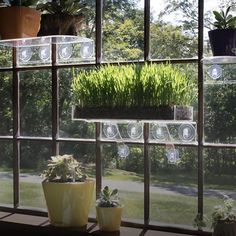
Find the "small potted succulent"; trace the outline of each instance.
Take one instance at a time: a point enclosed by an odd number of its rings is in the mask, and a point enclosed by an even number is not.
[[[94,188],[94,180],[88,178],[84,173],[80,162],[79,162],[71,155],[59,155],[57,156],[52,156],[48,162],[47,167],[42,173],[43,180],[42,185],[48,211],[49,220],[51,224],[55,226],[82,227],[87,225],[88,219],[88,215],[92,199]]]
[[[36,37],[39,30],[41,13],[33,8],[37,5],[38,0],[0,0],[0,14],[1,18],[0,25],[0,33],[1,39],[12,39],[17,38]]]
[[[122,212],[123,208],[120,203],[118,196],[118,189],[114,189],[112,190],[107,186],[105,186],[101,192],[100,194],[100,198],[96,200],[96,207],[97,219],[100,231],[109,231],[111,232],[120,230]]]
[[[41,20],[41,24],[38,36],[57,35],[78,35],[82,24],[87,7],[85,3],[80,0],[54,0],[50,2],[43,3],[37,4],[37,9],[42,12]]]
[[[208,220],[205,215],[201,215],[199,212],[194,219],[193,227],[196,228],[201,231],[203,230],[203,228],[207,226],[207,220]]]
[[[226,197],[225,198],[222,205],[215,206],[214,210],[212,214],[212,220],[213,236],[235,236],[236,234],[236,209],[234,206],[234,201],[232,198]]]
[[[231,14],[230,15],[231,10],[231,6],[229,6],[225,11],[221,10],[222,11],[213,11],[214,16],[215,18],[215,22],[213,23],[214,29],[209,31],[208,33],[213,56],[236,56],[236,17]]]

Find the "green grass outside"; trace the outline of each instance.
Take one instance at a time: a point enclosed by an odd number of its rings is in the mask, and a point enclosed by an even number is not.
[[[197,197],[182,195],[178,194],[174,195],[155,193],[150,193],[150,217],[152,221],[154,221],[173,224],[188,225],[192,226],[194,217],[196,216],[197,206]],[[123,217],[132,221],[142,221],[144,213],[144,199],[143,192],[138,192],[120,191],[120,197],[124,206],[124,212]],[[46,209],[46,206],[43,194],[41,183],[36,183],[20,182],[20,205],[25,207],[40,208]],[[128,181],[135,181],[142,182],[144,177],[135,174],[135,173],[119,170],[112,171],[106,171],[104,179]],[[13,204],[13,186],[11,178],[10,180],[0,180],[0,204]],[[219,198],[211,197],[204,197],[204,206],[205,214],[209,217],[214,207],[222,202]],[[160,184],[164,185],[172,181],[166,182],[162,179],[156,176],[153,182],[156,184]],[[93,215],[95,214],[95,194],[93,199],[94,199],[90,213]],[[173,179],[173,177],[169,179]]]

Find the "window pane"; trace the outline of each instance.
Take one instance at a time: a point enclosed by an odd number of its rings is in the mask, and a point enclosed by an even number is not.
[[[130,153],[128,157],[124,158],[119,157],[117,153],[117,145],[108,144],[103,146],[102,161],[103,170],[102,187],[108,186],[113,189],[116,188],[119,190],[119,195],[121,202],[124,206],[122,218],[123,220],[127,220],[133,222],[143,223],[144,211],[144,181],[143,176],[144,168],[143,147],[138,145],[129,145],[129,149]]]
[[[13,146],[11,141],[0,141],[0,184],[1,188],[0,195],[0,205],[6,205],[11,204],[10,207],[12,207],[13,201],[13,152]]]
[[[40,71],[28,71],[20,73],[20,103],[21,131],[21,135],[30,136],[51,136],[51,101],[52,97],[51,96],[51,72],[48,70],[42,70]]]
[[[236,89],[235,79],[236,69],[236,64],[219,64],[215,69],[215,65],[206,65],[204,68],[205,73],[204,74],[205,84],[204,88],[205,102],[204,106],[205,106],[204,114],[205,124],[205,142],[224,143],[236,143],[236,124],[235,120],[236,116],[236,111],[235,107],[236,95],[235,91]],[[218,78],[214,80],[214,69],[221,71],[222,75]],[[211,74],[211,76],[208,75]]]
[[[140,9],[141,3],[142,1],[139,0],[135,1],[128,1],[122,0],[118,1],[104,0],[104,5],[103,38],[103,61],[121,61],[138,60],[143,59],[143,32],[144,18],[143,9]]]
[[[151,224],[161,224],[165,225],[172,224],[181,225],[185,227],[192,227],[194,219],[197,213],[197,150],[194,148],[175,147],[178,151],[180,160],[175,163],[167,159],[167,151],[174,147],[154,147],[154,146],[150,148],[151,169],[150,206]]]
[[[0,121],[0,136],[3,135],[12,135],[13,131],[12,114],[12,74],[7,72],[5,73],[1,72],[0,75]]]
[[[45,168],[46,162],[51,156],[52,151],[50,142],[40,141],[21,141],[21,148],[20,171],[20,205],[25,207],[36,208],[46,208],[46,204],[44,199],[42,187],[41,185],[42,179],[40,175],[43,169]]]
[[[205,175],[204,178],[205,182],[204,189],[204,213],[208,219],[211,219],[211,215],[213,211],[215,206],[221,204],[225,195],[226,196],[236,199],[236,189],[235,185],[236,171],[235,173],[236,165],[236,153],[235,149],[228,149],[210,148],[206,148],[204,154],[204,171]],[[208,228],[210,229],[211,225],[209,224],[212,222],[208,222]]]
[[[60,110],[59,108],[60,115],[59,113],[60,119],[60,137],[67,138],[95,138],[95,127],[94,123],[89,123],[84,121],[72,119],[72,100],[71,85],[73,74],[76,74],[77,70],[75,68],[74,70],[70,69],[62,69],[59,74],[60,80],[60,97],[59,102]]]
[[[156,2],[156,0],[151,0],[151,23],[150,27],[151,45],[151,56],[153,59],[174,58],[189,58],[197,56],[197,38],[198,16],[197,1],[185,1],[181,4],[177,1],[164,1],[164,0]]]
[[[12,57],[11,59],[12,53],[12,47],[11,47],[0,45],[0,68],[5,68],[12,67]]]

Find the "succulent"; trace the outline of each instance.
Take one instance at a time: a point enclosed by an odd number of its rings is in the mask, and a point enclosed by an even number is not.
[[[81,2],[81,0],[58,0],[56,1],[55,1],[43,3],[38,4],[36,9],[48,14],[56,14],[73,15],[81,15],[86,9],[86,4]]]
[[[234,16],[231,14],[230,13],[229,15],[231,6],[230,6],[226,9],[225,13],[222,9],[220,12],[216,11],[213,11],[214,17],[215,15],[215,20],[216,20],[213,24],[215,28],[220,29],[232,29],[236,28],[236,16]]]
[[[208,223],[206,223],[208,219],[207,219],[205,215],[201,216],[201,215],[199,212],[194,219],[193,227],[194,225],[194,227],[199,229],[200,230],[201,230],[208,225],[206,224]]]
[[[215,206],[214,210],[212,214],[212,227],[214,228],[218,222],[219,221],[236,221],[236,210],[234,207],[234,201],[233,199],[226,196],[225,197],[222,205],[219,205]]]
[[[74,159],[72,155],[60,155],[56,156],[52,156],[47,165],[47,169],[44,170],[41,176],[46,180],[50,182],[81,182],[85,181],[87,177],[83,172],[82,168],[81,163]]]
[[[97,206],[100,207],[116,207],[120,206],[119,198],[118,195],[118,189],[114,189],[112,190],[107,186],[105,186],[101,192],[100,194],[100,198],[98,199],[97,200]]]

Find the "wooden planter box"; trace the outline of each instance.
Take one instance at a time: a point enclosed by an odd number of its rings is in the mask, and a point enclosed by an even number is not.
[[[104,108],[106,107],[96,108],[91,107],[89,108],[83,108],[75,106],[73,110],[73,116],[72,114],[73,119],[124,119],[147,120],[192,120],[193,116],[193,111],[192,107],[188,106],[180,106],[172,107],[168,106],[152,107],[142,107],[120,108],[121,107],[113,108]]]

